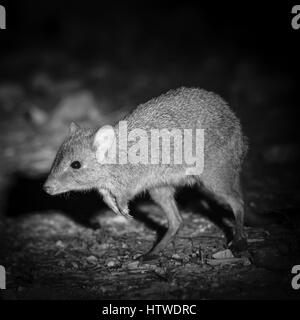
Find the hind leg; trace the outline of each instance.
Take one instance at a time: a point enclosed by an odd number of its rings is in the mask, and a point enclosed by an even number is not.
[[[235,217],[235,228],[234,237],[232,241],[230,242],[229,246],[240,251],[241,250],[246,249],[247,245],[246,238],[244,232],[244,203],[242,199],[239,194],[233,192],[230,194],[224,194],[222,197],[227,204],[229,205],[233,212]]]
[[[168,187],[160,187],[149,190],[149,193],[153,201],[158,205],[159,205],[166,215],[168,220],[168,227],[167,231],[162,238],[150,251],[147,255],[143,257],[143,260],[150,260],[158,254],[161,250],[165,248],[175,235],[178,231],[182,223],[182,219],[179,213],[174,197],[175,189]]]
[[[229,207],[232,211],[234,215],[235,219],[235,227],[233,240],[228,244],[233,248],[238,250],[242,250],[247,247],[247,243],[246,238],[244,232],[244,204],[243,197],[241,189],[239,176],[229,175],[230,179],[223,175],[219,178],[209,179],[205,184],[206,188],[210,191],[211,194],[221,205]]]

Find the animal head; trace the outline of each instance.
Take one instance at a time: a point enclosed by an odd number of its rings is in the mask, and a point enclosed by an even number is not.
[[[105,157],[106,153],[114,141],[114,132],[111,126],[104,126],[96,131],[89,129],[80,128],[77,124],[71,122],[69,135],[61,145],[54,160],[50,173],[47,180],[44,185],[44,190],[48,193],[52,195],[58,194],[74,190],[86,190],[94,188],[97,186],[99,179],[105,174],[107,170],[101,162]]]

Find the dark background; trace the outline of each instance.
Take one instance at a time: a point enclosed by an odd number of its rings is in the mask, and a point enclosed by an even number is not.
[[[272,100],[279,102],[276,94],[280,95],[281,104],[280,108],[285,108],[285,135],[293,141],[298,137],[296,116],[300,113],[297,106],[298,92],[300,30],[292,30],[291,21],[293,16],[291,12],[294,2],[272,2],[252,1],[246,4],[234,2],[217,3],[204,1],[172,2],[130,2],[126,3],[111,1],[60,1],[56,0],[45,2],[34,0],[22,1],[12,0],[2,3],[7,9],[7,29],[1,31],[0,52],[0,82],[20,80],[26,84],[33,73],[44,70],[61,78],[72,73],[75,68],[85,70],[90,69],[100,63],[118,68],[120,76],[115,83],[127,83],[126,74],[130,85],[130,74],[141,71],[152,74],[154,82],[161,72],[174,81],[165,85],[155,84],[147,87],[148,94],[142,94],[132,103],[139,103],[175,86],[198,86],[217,92],[230,102],[233,107],[241,110],[241,118],[245,117],[243,101],[239,98],[237,103],[232,97],[232,89],[239,81],[240,71],[247,82],[248,72],[261,73],[253,75],[252,82],[263,83],[256,88],[246,84],[255,96],[258,89]],[[57,53],[67,56],[67,63],[61,61],[56,57]],[[273,101],[268,101],[269,105],[265,104],[265,110],[272,108]],[[279,88],[272,87],[274,78]]]
[[[19,1],[15,0],[1,2],[7,9],[7,30],[1,33],[1,54],[7,54],[18,53],[20,49],[42,46],[52,46],[56,48],[68,50],[75,54],[86,56],[97,55],[113,57],[121,59],[123,49],[137,62],[146,54],[149,49],[155,53],[154,59],[158,57],[168,59],[196,59],[208,49],[236,49],[231,53],[235,56],[247,53],[266,59],[265,63],[287,68],[294,69],[298,52],[296,47],[298,42],[297,32],[291,28],[291,9],[294,4],[285,1],[277,2],[250,2],[246,4],[234,2],[218,3],[202,1],[194,2],[166,2],[156,3],[151,1],[122,3],[102,1],[61,1],[55,0],[44,2],[36,0]]]
[[[279,72],[287,77],[295,83],[286,99],[297,99],[297,92],[299,44],[299,31],[292,29],[291,24],[292,15],[291,10],[296,3],[283,1],[275,2],[252,1],[246,4],[234,2],[217,3],[204,1],[152,2],[153,1],[120,3],[113,1],[63,1],[55,0],[44,2],[36,0],[19,1],[11,0],[2,3],[7,9],[7,29],[1,32],[0,57],[12,57],[21,58],[30,50],[36,54],[50,50],[64,52],[82,64],[96,60],[109,61],[124,68],[155,67],[162,68],[171,63],[191,67],[196,66],[203,58],[216,53],[227,62],[229,68],[233,67],[239,60],[249,57],[268,72]],[[18,64],[19,71],[0,67],[0,80],[25,76],[29,69],[21,70]],[[31,61],[31,68],[40,66]],[[220,89],[212,87],[207,89]]]
[[[7,10],[7,30],[0,30],[0,241],[1,245],[0,264],[7,266],[12,298],[119,298],[192,299],[221,298],[267,298],[288,299],[298,292],[290,290],[291,266],[299,263],[300,200],[299,195],[299,167],[300,155],[298,141],[299,115],[299,50],[300,30],[293,30],[291,24],[293,2],[228,2],[220,3],[209,1],[156,3],[152,1],[121,3],[110,1],[66,1],[11,0],[0,2]],[[128,224],[118,222],[96,193],[71,193],[64,197],[49,197],[42,189],[51,164],[72,120],[88,126],[111,123],[119,119],[123,112],[162,93],[181,86],[199,87],[218,93],[227,100],[240,119],[245,133],[249,138],[250,148],[242,173],[246,204],[259,214],[282,218],[277,225],[264,228],[248,228],[250,265],[225,266],[211,267],[202,260],[227,247],[223,233],[212,218],[219,218],[218,213],[213,206],[205,211],[195,205],[202,199],[188,189],[178,201],[184,212],[184,227],[174,246],[169,246],[163,258],[164,270],[158,270],[158,276],[150,270],[141,273],[141,266],[132,265],[136,253],[145,253],[152,245],[164,219],[164,215],[146,200],[144,218]],[[89,217],[100,216],[94,230]],[[174,252],[178,258],[172,259]]]

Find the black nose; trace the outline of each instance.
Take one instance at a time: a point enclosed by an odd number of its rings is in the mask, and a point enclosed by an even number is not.
[[[43,188],[45,192],[49,194],[53,194],[54,188],[48,185],[44,185]]]

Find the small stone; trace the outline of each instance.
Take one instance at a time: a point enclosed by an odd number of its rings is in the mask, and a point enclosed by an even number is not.
[[[162,268],[155,265],[149,265],[148,269],[152,270],[156,273],[161,276],[164,276],[165,274],[165,270]]]
[[[59,239],[56,243],[56,246],[59,248],[64,248],[65,247],[64,243],[60,240]]]
[[[92,255],[86,258],[86,259],[89,263],[94,264],[96,264],[98,261],[97,257],[96,257]]]
[[[227,249],[226,250],[220,251],[213,254],[212,257],[215,259],[225,259],[232,258],[234,257],[231,251],[232,250]]]
[[[128,263],[127,266],[129,269],[136,269],[138,267],[139,263],[139,261],[135,261]]]
[[[176,260],[180,259],[180,256],[177,254],[173,254],[172,257],[172,259],[176,259]]]
[[[109,261],[108,261],[106,265],[109,267],[115,267],[117,263],[115,262],[117,261],[111,260]]]

